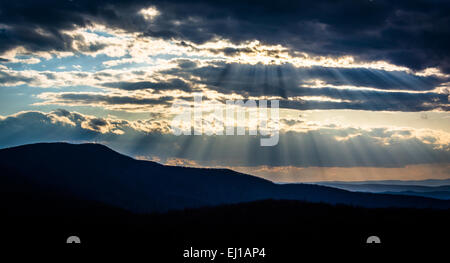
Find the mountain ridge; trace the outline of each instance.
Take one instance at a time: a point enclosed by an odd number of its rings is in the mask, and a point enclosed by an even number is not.
[[[226,169],[198,168],[167,166],[155,162],[139,160],[118,153],[106,146],[98,144],[40,143],[0,149],[0,163],[2,191],[58,191],[77,198],[99,202],[140,213],[158,212],[171,210],[247,202],[270,199],[279,200],[294,200],[335,204],[343,204],[367,207],[405,207],[450,209],[450,202],[428,198],[364,193],[354,193],[324,186],[303,184],[279,185],[264,179]]]

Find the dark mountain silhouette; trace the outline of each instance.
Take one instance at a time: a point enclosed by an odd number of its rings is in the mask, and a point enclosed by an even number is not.
[[[383,252],[376,248],[390,248],[396,252],[401,246],[409,250],[416,247],[421,251],[429,247],[435,250],[441,247],[445,250],[448,245],[450,210],[434,209],[390,208],[368,208],[284,200],[267,200],[244,203],[171,211],[164,213],[137,214],[88,201],[69,199],[54,199],[50,196],[34,195],[30,203],[41,208],[43,202],[49,214],[43,215],[12,216],[8,214],[2,218],[2,237],[0,241],[1,248],[16,247],[46,248],[53,247],[78,248],[65,244],[67,236],[78,235],[82,241],[81,248],[105,248],[108,254],[113,247],[118,251],[142,249],[153,262],[157,257],[163,262],[197,262],[185,260],[182,256],[182,251],[190,247],[203,248],[216,248],[226,252],[228,247],[254,247],[265,248],[268,256],[261,262],[289,262],[308,252],[334,251],[338,248],[353,253],[360,249],[375,249],[376,253]],[[382,243],[375,246],[366,243],[366,239],[374,234],[381,238]],[[10,195],[5,199],[9,205],[18,205],[16,196]],[[231,262],[224,257],[213,262]],[[56,208],[58,212],[49,212]]]
[[[344,204],[368,207],[387,207],[450,208],[449,201],[410,196],[363,193],[350,192],[323,186],[303,184],[281,185],[259,178],[225,169],[206,169],[166,166],[153,162],[137,160],[120,154],[104,146],[96,144],[39,143],[0,150],[0,185],[2,194],[13,194],[22,193],[30,195],[51,196],[48,200],[57,198],[78,199],[96,202],[137,212],[150,212],[238,203],[269,199],[302,200],[312,202],[323,202],[333,204]]]
[[[369,182],[371,183],[333,182],[319,182],[314,184],[336,188],[345,190],[349,191],[360,192],[381,193],[386,194],[407,195],[412,196],[419,196],[446,200],[450,200],[450,185],[437,185],[434,186],[418,185],[419,182],[423,182],[425,184],[430,183],[427,181],[414,181],[414,184],[408,184],[406,181],[404,185],[393,182],[393,184],[382,183],[376,182],[377,183]],[[439,180],[439,182],[442,183],[448,183],[447,180]],[[431,182],[437,184],[438,180],[437,180]]]
[[[428,187],[437,186],[441,186],[450,185],[450,178],[448,179],[438,179],[416,180],[381,180],[359,181],[324,181],[312,182],[313,184],[328,185],[338,184],[345,185],[361,185],[368,184],[375,185],[373,184],[390,185],[397,185],[420,186],[430,186]]]
[[[350,183],[324,182],[315,184],[346,190],[348,191],[365,192],[391,194],[418,196],[447,200],[450,199],[450,185],[429,186],[417,185],[386,184],[376,183],[369,183],[365,184],[361,183],[356,184]]]
[[[435,191],[425,192],[405,191],[394,192],[390,191],[385,191],[387,192],[382,192],[380,193],[387,194],[405,195],[412,196],[419,196],[433,198],[437,199],[450,200],[450,191]]]
[[[430,186],[406,185],[398,185],[376,184],[360,184],[356,185],[348,184],[332,183],[326,184],[328,183],[324,183],[320,185],[328,186],[341,189],[352,191],[375,192],[375,193],[380,192],[388,192],[386,191],[395,192],[409,191],[416,192],[424,192],[422,193],[431,192],[450,192],[450,185],[434,186],[430,187]]]

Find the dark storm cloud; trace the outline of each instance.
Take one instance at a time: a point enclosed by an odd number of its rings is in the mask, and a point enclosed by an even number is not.
[[[127,104],[142,105],[170,105],[170,103],[174,97],[166,96],[155,99],[149,98],[141,98],[129,96],[120,96],[108,95],[85,93],[56,93],[54,99],[61,102],[68,103],[93,104],[121,105]]]
[[[73,39],[60,30],[88,25],[94,22],[120,28],[145,35],[168,39],[174,38],[198,43],[202,43],[217,37],[227,38],[235,42],[257,39],[265,43],[282,45],[312,54],[337,56],[352,55],[364,60],[385,60],[414,69],[423,69],[429,67],[438,67],[450,73],[450,2],[438,0],[418,0],[390,1],[386,0],[294,1],[283,0],[275,1],[208,1],[204,0],[178,1],[110,1],[106,0],[48,1],[17,0],[19,1],[3,1],[0,5],[0,24],[6,25],[0,29],[0,52],[21,45],[31,50],[70,50]],[[151,21],[147,21],[136,11],[153,4],[161,14]],[[232,54],[238,50],[228,49],[223,51]]]
[[[360,68],[328,68],[324,67],[296,68],[290,65],[251,65],[216,63],[208,66],[184,68],[179,67],[160,72],[185,78],[196,77],[190,80],[194,83],[203,84],[208,88],[224,94],[229,94],[233,93],[245,96],[279,96],[285,99],[280,101],[280,107],[305,110],[310,109],[351,109],[380,111],[384,110],[401,111],[420,111],[438,109],[449,111],[449,94],[429,91],[434,89],[448,80],[434,77],[422,77],[399,71],[389,71]],[[316,96],[322,96],[336,101],[295,101],[286,99],[298,96],[307,97]],[[320,80],[325,82],[324,86],[314,87],[307,86],[315,80]],[[351,89],[342,89],[326,86],[333,85],[339,86],[344,85],[355,87]],[[355,88],[362,86],[379,90]],[[422,91],[416,93],[411,91]]]
[[[450,162],[450,145],[435,145],[436,138],[430,136],[426,139],[427,143],[411,136],[402,137],[397,135],[411,135],[401,131],[393,131],[386,129],[365,130],[354,128],[323,128],[315,131],[281,133],[278,145],[271,147],[260,147],[260,137],[256,136],[177,136],[155,132],[144,132],[131,128],[127,121],[114,120],[115,128],[125,132],[121,135],[110,132],[101,133],[100,129],[113,121],[97,118],[93,119],[78,113],[73,113],[63,110],[59,110],[50,113],[32,112],[23,112],[0,120],[0,148],[21,144],[48,141],[65,141],[76,142],[97,141],[110,146],[120,152],[134,156],[157,156],[164,160],[168,158],[181,158],[195,161],[201,165],[242,166],[256,166],[260,165],[279,166],[298,166],[303,167],[314,166],[323,167],[340,166],[344,167],[361,166],[398,167],[411,164],[444,163]],[[337,140],[348,135],[353,135],[346,140]],[[66,121],[55,117],[67,117]]]
[[[198,62],[187,59],[177,59],[175,61],[180,68],[185,69],[193,68],[197,67],[197,63]]]
[[[290,64],[278,65],[252,65],[233,63],[218,62],[213,64],[200,67],[195,67],[185,68],[179,67],[167,70],[161,71],[161,73],[170,74],[188,79],[191,76],[201,77],[200,83],[221,88],[224,93],[228,90],[238,90],[247,91],[252,95],[254,92],[269,95],[288,93],[293,90],[302,85],[311,84],[311,81],[318,80],[325,82],[325,85],[333,85],[338,86],[345,85],[361,87],[367,87],[386,90],[397,90],[426,91],[431,90],[448,81],[450,79],[431,76],[426,77],[418,76],[401,71],[389,71],[373,69],[359,68],[343,68],[321,67],[316,66],[296,68]]]
[[[105,126],[108,124],[105,120],[100,118],[95,118],[97,119],[91,119],[89,122],[91,127],[95,127],[95,130],[99,130],[100,127]]]
[[[167,90],[180,90],[188,92],[192,92],[192,87],[186,82],[180,79],[174,79],[176,78],[165,81],[155,82],[146,81],[138,82],[120,82],[104,83],[103,86],[121,89],[124,90],[136,90],[151,89],[157,92]]]
[[[325,110],[330,109],[346,109],[359,110],[382,111],[428,111],[432,110],[437,109],[445,111],[450,111],[450,107],[446,105],[432,104],[422,104],[423,102],[410,103],[409,105],[404,103],[400,101],[396,102],[386,102],[382,99],[374,100],[369,99],[364,101],[346,102],[324,101],[314,101],[310,100],[298,101],[292,101],[284,100],[280,101],[280,107],[301,110],[308,110],[321,109]]]
[[[349,109],[370,110],[375,111],[379,110],[398,111],[424,111],[436,109],[441,109],[447,111],[450,109],[448,105],[449,101],[448,94],[440,94],[431,92],[425,93],[388,92],[379,91],[326,88],[299,88],[299,94],[306,97],[311,96],[321,96],[332,99],[341,100],[341,102],[325,101],[292,101],[284,100],[280,102],[280,106],[285,108],[304,109]]]
[[[92,140],[97,136],[97,132],[90,130],[81,128],[81,125],[73,126],[66,123],[56,122],[52,121],[52,117],[47,114],[39,112],[23,112],[14,116],[10,116],[4,119],[0,120],[0,128],[1,132],[0,139],[2,147],[25,144],[32,142],[45,141],[69,141]],[[85,119],[81,114],[74,117],[78,124]],[[67,111],[66,116],[71,115]]]
[[[15,84],[18,82],[28,82],[32,80],[34,79],[22,76],[15,76],[2,71],[0,71],[0,84]]]

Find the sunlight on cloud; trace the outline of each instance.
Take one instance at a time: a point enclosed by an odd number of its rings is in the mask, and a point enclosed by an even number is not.
[[[146,20],[152,20],[161,13],[154,7],[147,7],[149,8],[141,9],[139,12],[139,14],[143,16]]]

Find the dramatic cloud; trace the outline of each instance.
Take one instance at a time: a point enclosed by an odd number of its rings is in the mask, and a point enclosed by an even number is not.
[[[399,71],[391,71],[357,68],[350,68],[311,67],[307,68],[303,67],[297,68],[290,64],[278,65],[246,65],[235,63],[229,63],[217,62],[212,64],[200,67],[193,67],[185,68],[181,67],[169,69],[161,72],[168,74],[173,74],[187,78],[191,76],[199,77],[201,83],[223,89],[223,93],[228,87],[238,90],[247,90],[252,95],[256,92],[260,95],[274,95],[283,92],[287,95],[298,95],[296,91],[299,87],[313,84],[316,80],[322,85],[365,87],[386,90],[425,91],[431,90],[448,81],[450,79],[431,76],[426,77],[414,75]]]
[[[44,141],[97,142],[106,144],[123,153],[172,164],[217,167],[234,167],[243,171],[254,170],[267,178],[279,174],[295,181],[292,174],[303,174],[305,180],[313,179],[313,174],[322,174],[323,179],[345,174],[354,175],[368,173],[370,168],[382,175],[387,168],[392,178],[395,169],[403,175],[420,166],[418,178],[437,165],[436,175],[448,174],[450,159],[450,62],[450,2],[438,0],[415,0],[393,1],[386,0],[248,1],[190,1],[104,0],[42,1],[0,1],[0,115],[0,147]],[[174,115],[171,105],[180,99],[193,103],[193,94],[201,93],[207,108],[227,100],[280,100],[280,141],[275,147],[260,147],[260,136],[175,136],[171,134],[170,122]],[[53,110],[62,107],[69,110]]]
[[[448,111],[449,107],[449,95],[448,90],[444,92],[431,92],[446,81],[435,77],[421,77],[402,72],[364,69],[358,68],[354,69],[324,68],[317,67],[307,68],[297,68],[290,65],[248,65],[217,63],[213,65],[184,68],[180,67],[162,71],[164,73],[187,78],[192,78],[192,83],[203,84],[207,88],[223,94],[235,93],[247,97],[274,96],[283,99],[280,104],[281,107],[305,110],[306,109],[352,109],[375,110],[408,111],[421,111],[437,109]],[[318,101],[310,101],[307,97],[323,97]],[[335,101],[325,101],[331,99]]]
[[[76,51],[73,44],[76,39],[65,31],[98,23],[147,36],[168,39],[174,39],[199,44],[218,38],[228,39],[236,43],[255,39],[268,44],[282,44],[294,50],[310,54],[333,56],[352,55],[362,60],[384,60],[418,70],[434,67],[450,72],[449,12],[450,4],[446,1],[430,1],[426,0],[398,1],[379,0],[373,1],[346,0],[340,1],[323,0],[319,1],[212,1],[197,0],[188,2],[175,0],[158,2],[140,1],[30,1],[3,1],[0,7],[0,23],[2,27],[0,34],[0,53],[21,46],[31,51]],[[105,47],[101,45],[91,45],[82,48],[94,52]],[[238,51],[231,49],[223,51],[229,54]]]
[[[203,61],[201,65],[195,60],[180,59],[167,61],[163,66],[143,67],[138,69],[105,69],[94,72],[84,71],[68,71],[6,70],[0,74],[0,83],[7,86],[29,85],[39,87],[52,87],[89,86],[106,90],[101,93],[79,93],[61,91],[52,93],[44,93],[37,96],[45,101],[35,105],[82,105],[103,106],[109,109],[133,110],[129,105],[140,105],[139,109],[149,109],[153,104],[168,107],[170,102],[177,98],[192,97],[191,92],[203,92],[206,99],[213,94],[217,99],[224,101],[232,94],[237,95],[244,99],[263,99],[268,97],[280,100],[280,107],[299,110],[318,109],[346,109],[380,111],[424,111],[435,110],[448,111],[450,106],[449,99],[450,86],[448,77],[420,76],[401,71],[391,71],[360,68],[304,67],[296,67],[290,64],[276,65],[254,65],[231,63],[220,61]]]
[[[16,85],[21,84],[32,81],[34,79],[23,76],[16,76],[9,74],[6,72],[0,72],[0,84],[2,85],[6,85],[11,84]]]
[[[46,101],[35,104],[37,105],[53,105],[80,106],[86,106],[101,107],[112,110],[135,111],[146,111],[148,112],[152,110],[156,111],[158,109],[154,106],[158,106],[166,108],[171,106],[174,98],[169,96],[160,96],[151,98],[147,97],[143,97],[138,94],[124,95],[112,95],[100,93],[95,93],[91,92],[87,93],[81,93],[62,92],[58,93],[43,93],[38,96]]]
[[[4,147],[28,142],[55,141],[68,141],[72,142],[95,141],[103,143],[131,156],[157,156],[161,161],[173,158],[190,160],[205,166],[259,166],[263,165],[274,166],[319,167],[350,167],[357,166],[380,167],[400,167],[413,164],[450,163],[450,144],[446,133],[446,142],[431,134],[424,138],[416,134],[415,130],[390,130],[386,128],[370,129],[338,128],[324,128],[302,132],[281,132],[279,144],[273,147],[261,147],[258,136],[174,136],[157,121],[136,121],[132,122],[123,120],[98,118],[69,112],[63,109],[49,113],[33,112],[24,112],[0,119],[0,147]]]
[[[137,90],[150,89],[154,90],[158,92],[162,90],[177,90],[177,89],[188,92],[193,91],[190,85],[184,81],[180,79],[171,79],[167,81],[155,82],[146,81],[140,82],[122,82],[104,83],[103,85],[107,87],[117,88],[125,90]]]

